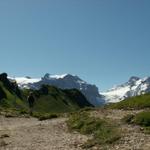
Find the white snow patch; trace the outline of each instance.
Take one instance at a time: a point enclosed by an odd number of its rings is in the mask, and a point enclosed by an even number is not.
[[[125,95],[130,89],[130,87],[128,86],[126,87],[122,87],[111,90],[107,92],[101,92],[100,94],[104,96],[107,102],[111,102],[112,103],[121,101],[122,99]]]
[[[62,79],[68,75],[69,74],[63,74],[61,75],[49,75],[50,78],[58,79]]]
[[[10,77],[8,78],[14,80],[19,84],[26,84],[39,82],[41,79],[42,78],[35,78],[31,79],[33,78],[20,77],[14,78]]]

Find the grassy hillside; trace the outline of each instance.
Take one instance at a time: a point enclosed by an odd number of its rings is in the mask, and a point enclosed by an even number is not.
[[[146,95],[142,95],[126,99],[120,102],[114,104],[110,104],[108,107],[112,108],[121,109],[139,109],[150,108],[150,94],[144,94]]]
[[[21,110],[22,109],[27,109],[27,106],[23,99],[19,98],[16,93],[7,89],[1,81],[0,82],[0,95],[1,93],[0,102],[0,108],[3,109],[1,108],[6,109],[13,108]]]
[[[36,93],[37,97],[35,105],[34,110],[40,112],[63,112],[74,111],[78,109],[82,108],[86,106],[92,106],[86,99],[79,91],[75,89],[69,90],[62,90],[57,88],[53,86],[50,86],[46,85],[48,86],[44,86],[38,91],[36,91]]]

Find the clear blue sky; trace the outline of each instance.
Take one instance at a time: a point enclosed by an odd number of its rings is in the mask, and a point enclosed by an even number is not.
[[[40,77],[47,72],[54,74],[71,73],[79,76],[83,79],[98,86],[100,90],[103,90],[112,87],[112,85],[124,82],[131,76],[134,75],[142,77],[150,75],[150,0],[0,0],[0,72],[6,72],[12,76],[23,76]]]

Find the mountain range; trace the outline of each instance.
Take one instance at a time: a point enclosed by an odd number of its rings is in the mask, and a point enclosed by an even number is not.
[[[97,106],[104,104],[105,102],[102,95],[101,96],[98,89],[99,88],[92,84],[90,84],[84,81],[77,76],[69,74],[57,75],[51,75],[47,73],[43,76],[45,77],[35,79],[28,77],[21,77],[13,78],[9,77],[9,79],[13,80],[17,80],[16,81],[20,88],[35,89],[39,89],[43,84],[46,85],[52,85],[62,89],[78,89],[87,99],[92,105]]]
[[[112,103],[121,101],[127,98],[137,96],[142,94],[149,93],[150,91],[150,77],[141,78],[134,76],[132,76],[128,81],[124,83],[114,87],[112,89],[105,91],[107,92],[102,92],[99,94],[103,95],[104,100],[105,98],[106,103]]]
[[[57,75],[52,75],[47,73],[41,78],[19,77],[13,78],[9,77],[10,79],[15,80],[18,84],[20,88],[35,89],[39,89],[43,84],[57,86],[58,88],[65,89],[72,89],[74,88],[80,90],[91,104],[95,106],[98,106],[107,103],[113,103],[121,101],[127,98],[143,94],[150,92],[150,77],[141,78],[134,76],[133,76],[126,82],[122,84],[116,86],[104,92],[99,92],[99,90],[97,86],[92,84],[90,84],[83,80],[77,76],[69,74]]]

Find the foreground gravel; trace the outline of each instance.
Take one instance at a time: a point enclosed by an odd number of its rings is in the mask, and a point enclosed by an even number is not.
[[[0,116],[0,150],[80,150],[83,143],[87,141],[87,137],[78,133],[70,133],[67,129],[66,122],[65,124],[66,118],[61,118],[43,121],[38,121],[37,119],[33,118],[6,118],[2,116]]]

